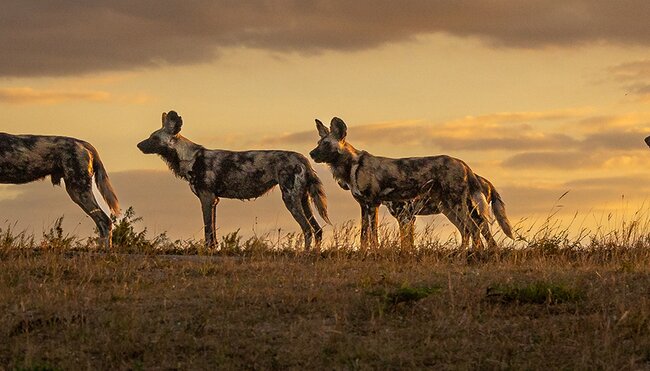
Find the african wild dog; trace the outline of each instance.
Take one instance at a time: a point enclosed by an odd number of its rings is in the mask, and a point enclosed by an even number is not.
[[[96,184],[100,193],[114,214],[119,214],[119,204],[103,164],[96,149],[89,143],[75,138],[56,136],[16,135],[0,133],[0,183],[9,184],[22,184],[41,179],[49,175],[54,186],[60,184],[62,178],[65,182],[66,190],[73,201],[81,207],[85,213],[91,217],[95,223],[102,243],[105,247],[110,248],[112,225],[111,220],[100,208],[92,192],[92,178],[94,174]]]
[[[442,212],[459,230],[463,237],[463,246],[467,248],[470,235],[476,249],[483,246],[480,237],[480,228],[472,219],[469,209],[475,209],[483,222],[487,222],[487,202],[481,190],[480,182],[468,166],[460,160],[444,155],[438,156],[395,159],[375,156],[365,151],[357,150],[346,141],[347,125],[340,119],[336,117],[331,120],[330,130],[317,119],[316,124],[320,138],[317,147],[309,153],[316,162],[328,164],[335,178],[341,186],[350,190],[356,201],[360,204],[362,216],[361,227],[361,248],[378,245],[377,226],[377,210],[383,201],[425,200],[423,202],[436,204]]]
[[[414,244],[414,228],[416,215],[434,215],[442,212],[437,202],[424,203],[412,200],[407,201],[384,201],[383,203],[388,209],[392,216],[396,218],[399,224],[400,238],[403,246],[411,248]],[[505,204],[493,184],[483,177],[475,174],[481,185],[482,191],[487,201],[491,204],[493,213],[499,225],[507,237],[514,238],[510,223],[506,215]],[[484,222],[476,210],[471,210],[471,216],[475,223],[481,227],[481,233],[490,247],[496,247],[497,245],[490,231],[489,224]]]
[[[151,134],[149,138],[136,145],[144,154],[159,154],[175,175],[188,181],[192,191],[200,200],[203,214],[206,245],[213,246],[216,242],[216,207],[220,198],[251,199],[261,196],[279,184],[285,205],[302,229],[305,241],[305,248],[309,249],[314,235],[316,246],[319,246],[322,239],[322,229],[313,215],[309,200],[313,201],[321,217],[328,223],[326,197],[320,180],[305,157],[297,152],[274,150],[241,151],[209,150],[179,135],[183,119],[174,111],[162,114],[162,127]]]

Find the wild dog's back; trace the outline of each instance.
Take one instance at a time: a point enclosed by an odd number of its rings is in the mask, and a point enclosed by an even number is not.
[[[357,169],[353,173],[353,183],[360,193],[370,195],[382,201],[395,201],[412,199],[424,193],[429,193],[429,196],[439,192],[455,192],[455,188],[462,189],[465,185],[458,180],[466,179],[468,168],[463,162],[455,158],[445,155],[422,157],[400,158],[396,159],[371,155],[364,151],[358,161]]]
[[[86,160],[90,160],[92,155],[87,149],[88,143],[75,138],[62,136],[20,135],[14,135],[0,132],[0,182],[6,183],[19,184],[30,182],[52,174],[53,183],[58,184],[56,180],[63,177],[64,168],[73,164],[69,161],[84,161],[84,163],[76,164],[80,168],[87,167]],[[88,156],[80,156],[83,152],[88,152]]]
[[[44,177],[51,174],[57,167],[57,157],[52,152],[52,146],[55,145],[54,141],[54,137],[48,137],[32,135],[14,135],[6,133],[0,133],[0,182],[4,183],[19,184],[30,182]]]
[[[299,153],[289,151],[275,150],[231,151],[221,150],[206,150],[203,154],[203,159],[197,158],[192,174],[197,182],[201,182],[214,191],[217,196],[228,198],[247,199],[259,197],[278,184],[280,179],[285,175],[305,173],[305,166],[310,166],[308,160]],[[292,188],[290,184],[280,184],[281,187]]]

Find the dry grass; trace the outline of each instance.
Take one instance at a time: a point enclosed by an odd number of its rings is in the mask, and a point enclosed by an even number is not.
[[[428,240],[426,232],[415,249],[403,250],[397,247],[395,231],[383,228],[383,243],[376,251],[358,251],[354,245],[358,233],[351,223],[339,226],[322,253],[300,254],[300,236],[241,238],[237,233],[224,236],[218,251],[204,251],[196,241],[170,241],[161,235],[150,239],[133,229],[134,215],[123,226],[122,244],[109,254],[93,251],[91,241],[79,241],[53,226],[40,241],[5,227],[0,235],[0,360],[7,369],[241,369],[423,369],[502,369],[650,369],[650,240],[644,223],[627,223],[612,232],[580,233],[574,238],[550,219],[534,230],[518,230],[523,239],[514,243],[502,242],[499,250],[470,255],[457,249],[451,241]]]

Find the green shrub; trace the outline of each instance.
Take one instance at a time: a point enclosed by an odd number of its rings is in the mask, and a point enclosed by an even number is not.
[[[172,243],[164,232],[152,239],[147,239],[147,229],[145,226],[141,231],[136,231],[136,224],[142,222],[142,217],[136,216],[133,207],[129,207],[119,220],[115,216],[111,216],[113,224],[112,239],[113,247],[124,252],[153,252],[153,250],[160,248],[164,245],[173,245],[175,246],[180,244]]]
[[[386,307],[390,308],[396,306],[401,303],[405,303],[409,304],[414,303],[431,295],[431,294],[439,292],[441,288],[437,286],[417,286],[415,287],[404,284],[398,288],[388,289],[384,288],[376,290],[370,291],[369,294],[374,296],[378,296]]]
[[[524,285],[502,284],[493,284],[488,287],[486,296],[488,300],[495,302],[508,303],[548,304],[555,304],[578,301],[582,298],[582,294],[578,290],[567,287],[561,284],[550,283],[542,281],[538,281],[533,283]]]

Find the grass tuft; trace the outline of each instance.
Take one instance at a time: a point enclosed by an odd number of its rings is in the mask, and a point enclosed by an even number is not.
[[[499,283],[488,286],[486,294],[486,298],[490,301],[504,303],[527,304],[556,304],[572,302],[576,302],[582,299],[582,295],[578,290],[566,286],[562,284],[553,283],[542,281],[538,281],[528,284],[501,284]]]
[[[370,291],[369,294],[371,295],[380,297],[384,304],[389,307],[392,307],[402,303],[412,304],[433,294],[441,291],[441,287],[437,286],[419,286],[413,287],[405,284],[400,287],[395,289],[382,289]]]
[[[45,249],[54,249],[63,250],[70,249],[77,241],[77,237],[64,232],[62,225],[64,216],[57,218],[49,230],[43,233],[43,238],[41,242],[41,247]]]

